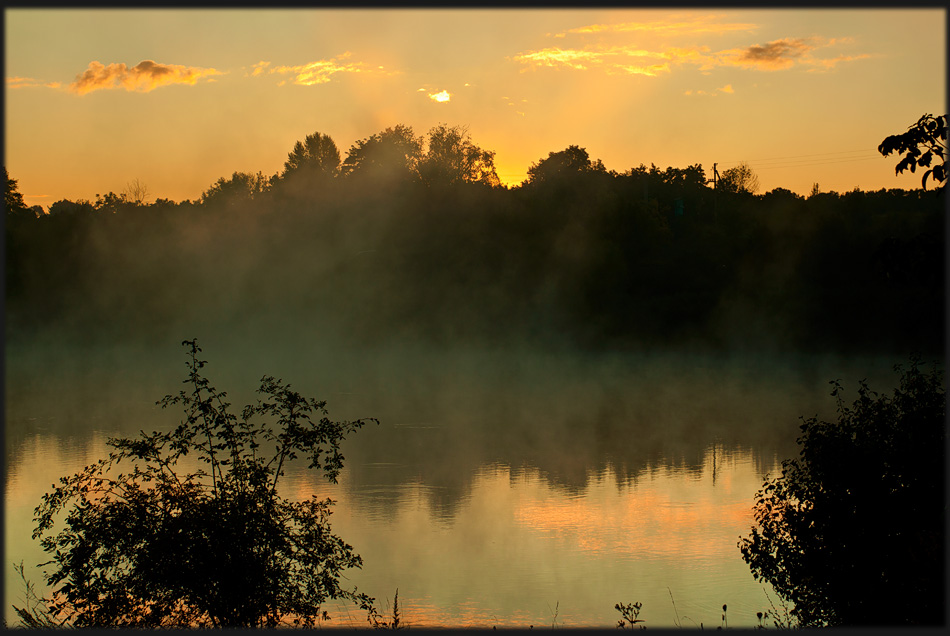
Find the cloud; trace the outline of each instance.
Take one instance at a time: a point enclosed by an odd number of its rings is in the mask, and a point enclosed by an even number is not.
[[[257,76],[261,75],[265,73],[267,68],[271,63],[267,61],[262,61],[252,66],[253,72],[252,70],[251,76]]]
[[[839,62],[847,62],[871,58],[872,56],[868,54],[860,54],[851,56],[847,55],[843,55],[833,58],[825,59],[809,60],[808,63],[813,65],[815,68],[809,69],[810,72],[814,72],[833,69]]]
[[[728,84],[712,91],[698,90],[687,90],[683,93],[687,96],[694,96],[692,95],[714,97],[722,93],[733,94],[734,90],[731,84]]]
[[[6,78],[6,85],[8,89],[14,89],[38,87],[43,87],[56,89],[61,87],[61,83],[57,82],[47,82],[33,78],[19,77]]]
[[[632,74],[652,76],[670,72],[674,67],[690,65],[705,73],[721,67],[737,67],[762,71],[786,70],[796,66],[808,67],[812,70],[829,70],[841,62],[864,59],[872,56],[865,54],[845,55],[829,58],[815,57],[814,50],[851,43],[847,38],[823,41],[819,38],[785,38],[766,43],[714,52],[707,46],[687,47],[670,47],[653,51],[631,46],[612,46],[598,45],[581,48],[550,47],[521,53],[508,59],[524,66],[522,72],[543,67],[584,71],[600,69],[613,74]]]
[[[363,62],[347,62],[343,61],[351,56],[350,51],[342,54],[329,59],[315,61],[300,65],[290,66],[280,66],[267,70],[268,74],[293,75],[291,82],[296,85],[307,86],[327,83],[338,73],[380,73],[387,74],[381,65],[374,69],[368,68]],[[262,62],[255,66],[255,75],[259,65],[261,75],[268,63]],[[287,81],[283,81],[278,84],[283,85]]]
[[[558,47],[551,47],[537,51],[532,51],[517,55],[512,59],[536,68],[540,66],[553,67],[561,66],[578,70],[586,70],[590,64],[597,64],[604,57],[605,53],[600,51],[592,50],[562,49]]]
[[[96,90],[120,88],[130,91],[148,92],[158,87],[173,84],[183,84],[194,85],[201,79],[223,74],[222,72],[212,68],[188,67],[178,65],[160,64],[150,60],[145,60],[133,67],[128,67],[122,63],[105,66],[97,61],[91,62],[85,72],[81,73],[69,87],[72,92],[83,95]]]
[[[443,89],[440,93],[431,93],[428,95],[431,100],[441,103],[449,102],[451,97],[450,93]]]
[[[660,64],[655,64],[648,66],[624,65],[615,65],[607,72],[621,72],[627,74],[636,74],[654,77],[663,72],[670,72],[670,67],[669,63],[664,63]]]
[[[654,76],[661,72],[669,72],[671,64],[690,62],[704,64],[708,63],[707,47],[689,49],[679,48],[671,48],[664,51],[650,51],[635,47],[612,46],[581,49],[562,49],[558,47],[552,47],[520,54],[510,59],[526,66],[525,70],[542,67],[588,70],[597,67],[616,73],[641,74]]]
[[[732,59],[733,65],[770,70],[776,70],[788,68],[795,64],[795,60],[812,51],[816,47],[802,39],[794,38],[787,38],[773,41],[763,45],[753,45],[744,49],[731,51],[726,57]]]
[[[732,23],[719,21],[722,16],[718,15],[707,15],[678,20],[672,19],[647,22],[631,22],[615,24],[598,24],[570,29],[566,33],[575,34],[644,32],[669,36],[676,35],[706,33],[723,33],[729,31],[754,31],[760,26],[752,23]],[[564,33],[555,35],[562,38]]]

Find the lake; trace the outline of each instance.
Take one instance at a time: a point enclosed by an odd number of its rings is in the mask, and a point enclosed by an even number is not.
[[[728,626],[755,626],[756,612],[770,609],[765,587],[753,579],[735,544],[751,527],[754,496],[767,473],[778,473],[782,459],[796,455],[799,416],[835,416],[828,380],[841,379],[850,403],[862,378],[880,392],[891,391],[897,380],[890,367],[902,360],[782,355],[713,355],[684,351],[615,355],[505,348],[436,348],[413,343],[365,348],[330,341],[302,345],[286,333],[248,338],[238,333],[200,338],[208,377],[239,408],[252,400],[261,375],[274,374],[305,395],[326,400],[330,419],[379,418],[345,441],[345,468],[335,486],[297,466],[288,471],[282,486],[290,497],[330,496],[337,501],[331,525],[364,559],[364,568],[346,573],[349,583],[377,598],[378,607],[387,615],[397,589],[401,619],[411,626],[530,627],[612,627],[620,617],[614,604],[640,602],[647,627],[719,627],[725,603]],[[11,564],[25,561],[30,578],[40,584],[39,564],[45,556],[31,538],[32,510],[54,481],[107,454],[106,437],[174,427],[181,414],[155,407],[155,401],[178,390],[186,376],[184,349],[176,342],[106,347],[47,341],[7,347],[6,404],[5,618],[17,620],[9,605],[22,599],[22,586]],[[366,625],[365,615],[337,602],[328,607],[334,625]]]

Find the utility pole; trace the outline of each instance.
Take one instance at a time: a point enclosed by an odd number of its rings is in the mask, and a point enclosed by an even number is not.
[[[712,182],[714,186],[714,190],[716,190],[717,185],[717,181],[719,177],[717,169],[718,164],[714,162],[713,167],[713,173],[714,171]],[[706,182],[707,184],[711,181],[707,180]]]
[[[713,212],[714,218],[716,218],[717,204],[718,195],[717,194],[718,188],[717,186],[719,178],[717,167],[718,163],[714,162],[713,167],[713,179],[711,180],[714,186],[714,208]],[[711,182],[708,179],[706,182],[707,183]]]

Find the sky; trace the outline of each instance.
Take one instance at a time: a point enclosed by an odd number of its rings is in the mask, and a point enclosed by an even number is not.
[[[925,113],[946,113],[946,9],[902,9],[693,9],[639,9],[209,9],[5,9],[5,165],[28,204],[47,207],[57,200],[95,200],[96,194],[120,193],[136,180],[147,187],[150,199],[195,200],[219,178],[237,172],[279,173],[294,143],[317,131],[332,137],[344,158],[353,143],[400,123],[422,135],[440,123],[467,127],[474,143],[493,152],[501,182],[514,186],[524,180],[530,164],[575,144],[621,173],[642,164],[682,168],[701,163],[708,176],[746,161],[759,177],[760,193],[780,187],[807,195],[816,182],[822,192],[920,187],[919,174],[895,175],[896,156],[882,157],[876,148],[886,136],[903,132]]]

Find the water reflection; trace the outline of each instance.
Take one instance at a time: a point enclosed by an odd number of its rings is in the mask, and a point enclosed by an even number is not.
[[[338,356],[297,351],[260,362],[261,353],[206,346],[209,376],[238,406],[254,400],[254,377],[274,372],[305,394],[326,398],[332,419],[379,418],[382,424],[362,429],[344,444],[345,467],[338,485],[327,484],[302,469],[290,470],[285,484],[288,496],[330,496],[337,500],[333,529],[362,555],[365,569],[348,574],[351,581],[379,600],[383,611],[398,587],[401,616],[412,625],[527,627],[557,625],[611,627],[619,618],[613,604],[639,601],[648,627],[674,626],[673,592],[680,623],[718,626],[722,603],[728,604],[730,626],[752,626],[768,602],[739,555],[736,542],[750,527],[753,495],[780,458],[794,455],[798,416],[834,412],[826,384],[830,377],[849,382],[872,374],[864,360],[844,368],[835,361],[777,361],[651,356],[600,359],[515,352],[346,351]],[[35,583],[41,579],[33,567],[46,557],[31,538],[33,508],[55,480],[107,455],[106,437],[175,426],[180,415],[155,408],[154,401],[180,387],[182,360],[163,351],[85,355],[49,350],[33,356],[21,352],[7,358],[5,537],[6,619],[15,620],[10,606],[22,589],[9,563],[24,560]],[[345,605],[329,608],[336,624],[365,625],[365,618]]]
[[[684,615],[711,627],[718,624],[723,602],[730,606],[730,625],[755,625],[755,612],[767,608],[767,599],[739,557],[735,541],[751,525],[750,496],[762,482],[750,452],[708,447],[700,471],[684,466],[655,467],[642,472],[637,479],[625,480],[612,467],[591,475],[586,490],[567,496],[534,469],[493,464],[477,470],[469,493],[448,523],[440,516],[429,489],[418,483],[400,489],[400,502],[393,515],[373,515],[377,487],[342,479],[334,525],[360,552],[367,563],[363,571],[353,573],[349,579],[380,599],[391,598],[398,587],[401,618],[416,626],[525,627],[551,624],[555,607],[559,626],[610,627],[616,623],[614,603],[636,601],[644,604],[643,616],[653,626],[673,626],[676,619],[669,594],[674,592],[681,621]],[[325,488],[308,489],[305,478],[295,483],[297,495],[326,494]],[[718,479],[713,481],[713,456]]]

